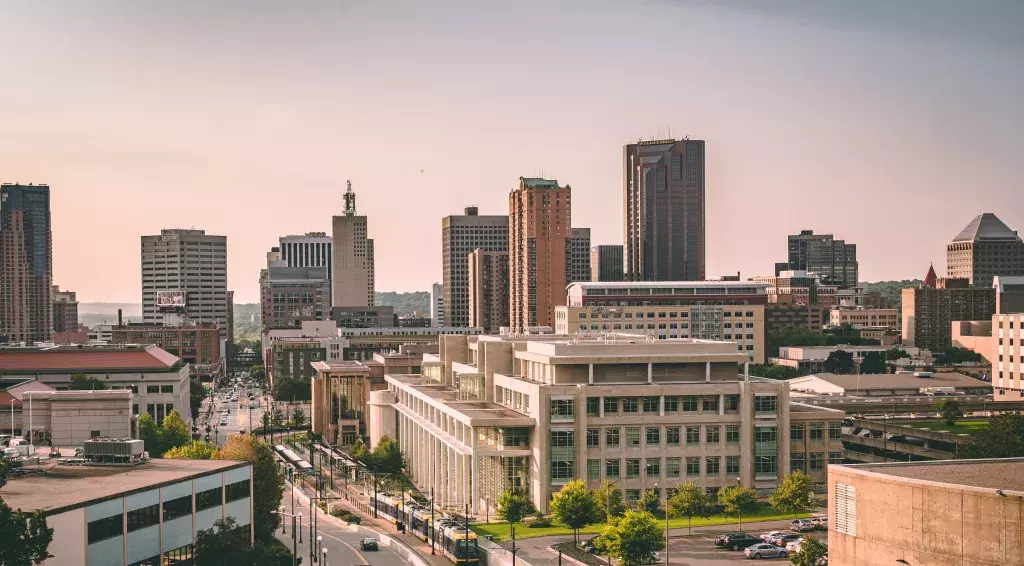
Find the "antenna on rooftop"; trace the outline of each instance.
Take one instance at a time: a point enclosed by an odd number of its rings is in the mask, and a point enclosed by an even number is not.
[[[347,188],[344,194],[344,209],[345,215],[350,216],[356,215],[356,199],[354,191],[352,189],[352,184],[350,180],[346,181]]]

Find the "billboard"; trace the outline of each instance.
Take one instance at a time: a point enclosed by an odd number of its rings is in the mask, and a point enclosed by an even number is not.
[[[156,294],[156,306],[158,310],[162,312],[167,311],[177,311],[184,310],[186,305],[184,292],[180,291],[158,291]]]

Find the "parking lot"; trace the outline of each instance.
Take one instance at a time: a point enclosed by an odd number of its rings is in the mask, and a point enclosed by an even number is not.
[[[674,536],[670,539],[668,556],[670,565],[677,566],[722,565],[748,561],[742,550],[732,551],[717,547],[713,543],[720,534],[704,533],[678,537]],[[760,562],[772,562],[789,564],[788,558],[763,558]],[[815,532],[810,534],[819,540],[827,541],[827,532]],[[756,537],[761,532],[752,532]]]

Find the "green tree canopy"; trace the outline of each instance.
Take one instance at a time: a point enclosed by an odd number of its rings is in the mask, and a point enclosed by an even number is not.
[[[943,399],[934,403],[934,407],[945,424],[950,426],[954,425],[959,418],[962,417],[961,405],[958,401],[951,399]]]
[[[653,489],[648,489],[641,492],[641,494],[634,506],[637,509],[642,509],[655,514],[660,509],[660,502]]]
[[[788,366],[772,364],[750,364],[749,369],[749,375],[771,379],[784,380],[806,375],[806,371],[796,368]]]
[[[837,350],[830,353],[823,365],[825,372],[836,374],[848,374],[853,372],[854,366],[854,362],[852,353],[842,350]]]
[[[507,490],[501,494],[496,503],[496,512],[498,517],[512,525],[519,523],[526,517],[537,511],[528,495],[523,490]]]
[[[225,460],[240,460],[250,462],[253,467],[253,503],[255,536],[260,539],[269,539],[279,524],[280,518],[274,511],[280,506],[285,486],[283,477],[280,473],[274,454],[268,445],[252,435],[233,435],[228,438],[224,446],[214,455],[214,459]]]
[[[594,491],[594,498],[598,513],[602,520],[608,519],[622,515],[626,509],[623,499],[622,491],[615,486],[613,482],[606,480]]]
[[[275,406],[271,412],[271,420],[272,426],[277,427],[284,426],[286,419],[285,415],[281,409]]]
[[[769,499],[773,508],[782,513],[792,514],[796,519],[799,514],[807,512],[817,507],[818,503],[813,491],[813,487],[810,477],[802,471],[795,471],[788,475],[772,494]]]
[[[53,539],[53,529],[48,527],[45,515],[41,511],[24,512],[19,509],[13,509],[0,498],[0,564],[14,566],[31,566],[51,557],[47,551]],[[5,485],[13,466],[0,455],[0,488]]]
[[[172,410],[164,419],[162,424],[160,433],[161,441],[161,449],[164,451],[187,444],[191,441],[191,435],[187,426],[181,417],[177,410]]]
[[[194,440],[189,443],[181,446],[172,448],[163,454],[163,458],[168,459],[176,459],[207,460],[212,459],[217,450],[215,446],[207,442]]]
[[[296,407],[293,411],[291,417],[291,421],[292,425],[297,426],[302,426],[305,422],[305,414],[300,407]]]
[[[976,433],[970,443],[958,445],[956,457],[972,459],[983,458],[1001,458],[1024,457],[1024,414],[1018,413],[1005,413],[991,417],[987,426]]]
[[[688,517],[688,535],[691,531],[693,516],[708,518],[714,510],[714,503],[710,495],[702,488],[698,486],[691,480],[677,488],[675,492],[667,501],[667,511],[670,517]]]
[[[976,362],[982,361],[982,356],[975,351],[961,347],[951,346],[942,353],[937,356],[935,362],[936,365],[953,365]]]
[[[578,545],[579,530],[589,525],[600,522],[603,518],[599,514],[593,493],[588,489],[582,480],[574,480],[564,485],[559,491],[555,493],[550,504],[550,508],[556,519],[564,525],[573,531],[574,540]]]
[[[194,378],[190,380],[190,407],[192,415],[198,415],[203,401],[207,395],[206,390],[198,378]]]
[[[378,443],[365,459],[364,463],[372,470],[376,470],[377,474],[397,474],[402,472],[404,468],[404,459],[397,442],[396,442],[386,435],[381,437]]]
[[[867,352],[864,357],[861,363],[860,370],[860,374],[885,374],[887,367],[884,353],[880,352]]]
[[[665,540],[664,533],[654,516],[646,510],[625,510],[623,516],[614,519],[612,524],[606,526],[601,536],[604,545],[611,556],[618,558],[623,566],[638,566],[649,563],[654,556],[656,552],[665,548]]]
[[[908,358],[910,357],[908,352],[902,349],[898,348],[892,348],[887,350],[885,354],[885,359],[888,361],[895,361],[904,358]]]
[[[160,438],[160,430],[157,426],[155,421],[149,413],[143,412],[139,417],[137,424],[139,436],[139,439],[143,440],[145,450],[149,452],[152,457],[159,457],[163,451]]]
[[[69,390],[107,390],[107,384],[103,381],[92,377],[88,377],[84,374],[80,373],[76,373],[71,375],[71,380],[69,384]]]
[[[718,501],[723,506],[725,515],[738,517],[742,525],[742,515],[750,513],[756,509],[757,503],[757,492],[749,487],[737,486],[734,487],[726,486],[720,489],[718,493]]]
[[[275,385],[274,398],[278,401],[307,401],[311,400],[311,379],[286,379],[275,379]]]
[[[820,566],[828,551],[828,547],[825,543],[814,537],[809,535],[805,535],[799,551],[793,554],[790,559],[792,564],[798,566]]]

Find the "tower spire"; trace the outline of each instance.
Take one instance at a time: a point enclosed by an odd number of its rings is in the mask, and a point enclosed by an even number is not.
[[[350,180],[346,180],[347,188],[345,194],[344,192],[345,215],[350,216],[356,215],[356,197],[354,192],[352,189],[352,184]]]

